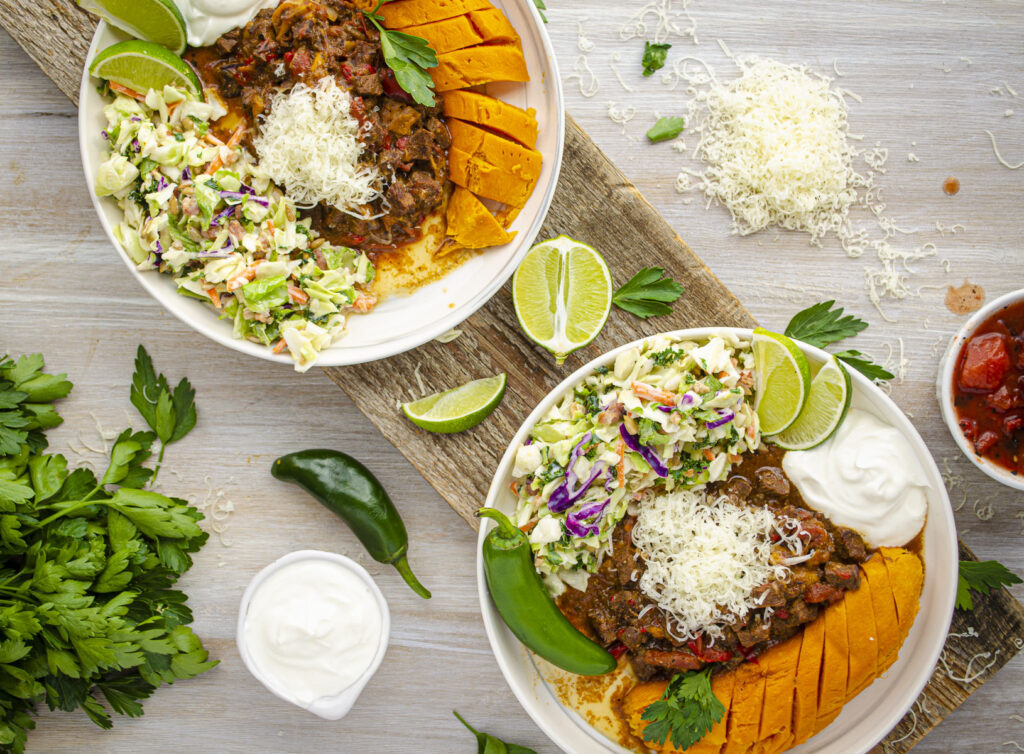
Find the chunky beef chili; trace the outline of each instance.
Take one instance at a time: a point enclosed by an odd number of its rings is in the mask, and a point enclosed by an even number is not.
[[[770,446],[745,457],[730,479],[713,487],[712,494],[727,493],[737,504],[771,508],[777,517],[798,521],[814,557],[791,567],[792,577],[787,582],[771,581],[757,588],[762,607],[724,628],[724,637],[710,643],[702,636],[690,641],[678,641],[666,628],[666,616],[640,589],[639,580],[645,565],[631,539],[636,519],[627,515],[613,534],[613,552],[590,578],[585,593],[570,588],[557,599],[560,609],[578,628],[606,645],[613,654],[626,654],[640,679],[666,678],[680,671],[696,670],[715,663],[715,672],[733,667],[796,633],[803,625],[816,619],[820,610],[843,597],[844,591],[859,588],[859,563],[867,559],[869,553],[863,539],[852,530],[832,525],[825,517],[809,510],[780,467],[783,451]],[[764,608],[771,608],[772,616],[766,621]]]
[[[311,210],[315,228],[333,242],[373,251],[401,245],[418,238],[423,218],[441,205],[448,174],[447,158],[450,136],[442,118],[440,106],[426,107],[418,104],[396,83],[393,72],[384,63],[378,32],[355,6],[345,0],[285,0],[278,7],[261,11],[246,27],[225,33],[213,46],[186,53],[208,85],[214,87],[229,106],[253,125],[268,110],[274,95],[301,82],[312,87],[325,76],[333,76],[339,87],[348,88],[352,97],[351,114],[363,124],[363,162],[376,167],[385,182],[381,189],[381,197],[356,211],[371,219],[361,219],[322,204]]]

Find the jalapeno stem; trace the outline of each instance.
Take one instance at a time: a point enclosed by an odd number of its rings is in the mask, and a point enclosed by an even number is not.
[[[420,583],[412,571],[408,563],[406,555],[404,553],[397,559],[392,561],[392,565],[396,568],[404,580],[413,591],[424,599],[431,599],[431,592]]]
[[[488,535],[494,547],[505,550],[511,550],[523,545],[526,541],[526,537],[520,529],[514,525],[506,515],[496,509],[484,507],[477,510],[475,516],[493,519],[498,527]]]

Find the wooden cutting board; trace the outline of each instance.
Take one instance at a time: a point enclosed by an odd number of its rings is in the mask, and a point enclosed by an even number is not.
[[[619,344],[664,330],[704,325],[753,326],[752,317],[578,126],[569,117],[562,174],[541,238],[563,233],[586,239],[599,239],[618,286],[642,266],[661,266],[686,288],[672,315],[645,322],[614,309],[601,335],[558,369],[549,354],[523,337],[515,318],[508,285],[460,328],[464,333],[450,344],[431,342],[415,351],[371,364],[324,370],[469,524],[476,526],[472,513],[483,502],[495,468],[514,432],[540,399],[577,366]],[[1024,608],[1003,589],[987,597],[977,597],[973,613],[956,612],[940,663],[915,706],[874,751],[891,754],[907,752],[1024,646]],[[0,0],[0,23],[68,97],[77,102],[80,76],[96,21],[68,0]],[[483,424],[468,432],[450,436],[432,435],[413,426],[396,409],[396,403],[418,396],[419,378],[430,392],[501,372],[508,373],[508,387],[502,404]],[[961,542],[961,558],[975,558]]]

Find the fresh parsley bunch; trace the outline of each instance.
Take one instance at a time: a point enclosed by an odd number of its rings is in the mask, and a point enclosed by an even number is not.
[[[670,681],[661,698],[648,706],[642,714],[642,719],[649,722],[643,733],[644,741],[653,743],[660,747],[669,739],[674,747],[681,750],[688,749],[703,738],[724,715],[725,708],[711,690],[710,667],[700,671],[693,671],[676,675]]]
[[[123,431],[115,440],[107,468],[99,479],[87,468],[69,469],[65,456],[44,453],[48,443],[43,431],[62,422],[51,402],[68,394],[72,386],[65,376],[45,374],[43,356],[0,357],[0,752],[23,752],[38,703],[69,712],[79,707],[101,728],[111,728],[110,715],[102,701],[118,714],[136,717],[143,713],[141,702],[163,684],[195,676],[215,666],[188,624],[193,620],[183,592],[172,589],[208,536],[197,524],[204,516],[187,502],[144,489],[156,472],[144,465],[159,438],[161,459],[166,445],[183,437],[195,423],[194,391],[185,379],[171,392],[164,376],[155,374],[149,356],[140,345],[132,387],[132,400],[154,432]]]

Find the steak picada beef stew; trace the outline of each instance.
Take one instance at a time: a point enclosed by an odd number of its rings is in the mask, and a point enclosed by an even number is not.
[[[214,87],[230,108],[258,127],[259,117],[266,114],[275,95],[301,83],[313,87],[325,76],[333,76],[338,86],[349,90],[352,99],[351,114],[362,124],[361,139],[364,145],[361,162],[377,168],[384,182],[380,198],[356,210],[365,220],[321,203],[311,211],[314,227],[331,241],[369,251],[390,249],[419,238],[424,217],[441,206],[448,174],[447,151],[451,141],[438,104],[429,108],[418,104],[397,84],[393,72],[384,63],[379,33],[357,8],[343,0],[285,0],[278,7],[261,11],[246,27],[226,33],[212,46],[187,53],[209,87]]]
[[[842,598],[845,591],[859,588],[859,564],[869,557],[868,549],[860,535],[849,529],[832,525],[825,517],[808,509],[796,488],[789,481],[781,467],[782,450],[769,446],[747,455],[728,480],[708,488],[711,494],[727,494],[736,504],[771,508],[777,519],[794,521],[805,534],[800,534],[813,557],[791,567],[791,577],[786,581],[771,580],[753,592],[761,606],[723,628],[724,636],[712,642],[703,636],[683,641],[675,638],[666,626],[667,615],[639,589],[645,563],[631,540],[636,517],[623,518],[613,535],[613,552],[590,578],[585,592],[568,588],[558,599],[559,608],[580,630],[602,642],[616,656],[626,654],[640,680],[663,679],[682,671],[697,670],[714,663],[714,672],[725,671],[795,634],[802,626],[814,620],[822,609]],[[773,546],[773,557],[781,560],[793,554],[779,545]]]

